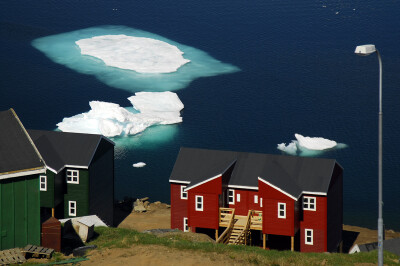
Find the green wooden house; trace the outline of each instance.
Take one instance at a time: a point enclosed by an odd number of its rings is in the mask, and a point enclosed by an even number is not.
[[[0,112],[0,250],[18,247],[23,247],[28,244],[40,245],[40,207],[39,176],[46,172],[45,164],[40,154],[13,109]]]
[[[34,130],[28,130],[28,132],[46,163],[46,172],[40,176],[40,185],[42,216],[51,214],[57,218],[70,218],[95,214],[100,218],[108,225],[113,226],[114,202],[114,143],[103,136],[94,134],[88,134]]]

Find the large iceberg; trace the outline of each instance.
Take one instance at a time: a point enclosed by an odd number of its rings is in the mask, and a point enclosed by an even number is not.
[[[200,77],[207,77],[236,72],[240,69],[230,64],[223,63],[201,50],[175,42],[159,35],[124,26],[115,26],[109,25],[88,28],[39,38],[32,41],[32,45],[53,61],[83,74],[92,75],[109,86],[131,92],[146,91],[170,91],[185,88],[194,80]]]
[[[295,133],[296,140],[292,140],[292,142],[286,145],[286,143],[281,143],[277,145],[277,149],[289,154],[293,155],[308,156],[313,156],[318,155],[327,150],[335,148],[344,148],[348,146],[346,144],[338,143],[335,141],[327,139],[320,137],[304,137],[303,135]]]
[[[127,99],[132,103],[134,110],[130,111],[128,108],[124,108],[117,104],[113,103],[98,101],[93,101],[89,102],[91,109],[90,111],[67,118],[64,118],[57,126],[59,130],[67,132],[101,134],[108,137],[134,135],[143,131],[147,128],[154,125],[162,125],[173,124],[183,122],[179,112],[185,107],[178,97],[174,92],[140,92]]]
[[[141,73],[169,73],[177,71],[178,68],[191,61],[182,57],[183,52],[175,46],[162,41],[149,38],[128,36],[123,34],[118,35],[109,35],[97,36],[90,38],[78,40],[76,43],[79,47],[82,54],[96,57],[102,60],[106,65],[119,68],[131,70]]]

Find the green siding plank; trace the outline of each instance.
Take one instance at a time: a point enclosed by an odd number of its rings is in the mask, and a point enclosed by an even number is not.
[[[10,180],[4,180],[2,187],[1,209],[2,215],[2,226],[1,230],[2,242],[2,249],[9,249],[14,247],[14,237],[15,239],[14,232],[15,232],[14,227],[14,211],[13,182],[10,182]]]
[[[15,221],[14,225],[15,231],[15,247],[25,247],[27,240],[26,235],[27,237],[26,218],[26,211],[25,213],[26,207],[26,182],[23,178],[13,183],[14,187],[14,198],[15,206],[14,204]]]
[[[40,245],[40,203],[39,180],[39,175],[35,176],[27,179],[27,194],[29,205],[27,214],[28,218],[28,232],[27,236],[29,244],[36,245]]]
[[[89,215],[89,174],[88,170],[76,169],[65,169],[64,172],[64,177],[66,181],[66,170],[79,170],[79,184],[66,183],[67,190],[65,195],[64,193],[64,218],[70,218],[74,216],[69,216],[69,208],[68,201],[76,201],[77,215],[75,216],[84,216]]]
[[[2,227],[3,229],[2,224],[2,210],[1,212],[2,208],[2,183],[0,180],[0,250],[2,250]]]
[[[46,170],[47,184],[47,191],[40,191],[40,203],[41,207],[54,208],[55,206],[54,198],[55,196],[55,186],[54,184],[55,174],[49,170]]]

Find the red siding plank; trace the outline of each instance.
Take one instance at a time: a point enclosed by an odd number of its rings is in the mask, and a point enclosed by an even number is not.
[[[184,217],[188,217],[188,211],[187,213],[188,205],[188,200],[181,199],[181,184],[177,184],[171,183],[171,228],[173,229],[177,228],[178,229],[183,230],[183,219]]]

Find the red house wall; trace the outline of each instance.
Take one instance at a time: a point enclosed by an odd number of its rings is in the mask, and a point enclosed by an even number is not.
[[[222,194],[222,180],[221,176],[214,179],[193,188],[188,190],[188,204],[187,208],[188,216],[188,225],[191,227],[198,227],[203,228],[218,229],[219,225],[219,195]],[[196,211],[196,204],[195,200],[196,196],[203,196],[203,211]]]
[[[296,201],[279,191],[265,183],[259,180],[259,194],[263,201],[263,205],[262,209],[263,213],[263,233],[266,234],[282,235],[289,236],[294,236],[296,232],[295,229],[298,223],[299,215],[296,215],[295,211],[295,207]],[[278,203],[286,203],[286,218],[278,218]]]
[[[247,216],[250,209],[255,210],[261,210],[260,204],[260,200],[256,205],[254,202],[254,195],[258,195],[258,191],[250,190],[238,189],[234,189],[235,191],[235,204],[229,204],[229,208],[235,208],[235,214],[238,215],[243,215]],[[240,202],[237,201],[237,194],[240,194]]]
[[[303,210],[303,221],[300,222],[300,252],[327,252],[327,197],[323,196],[307,195],[305,196],[311,196],[316,198],[316,211]],[[313,229],[313,245],[309,245],[305,244],[305,229]]]
[[[189,216],[187,216],[188,212],[187,213],[188,205],[188,200],[186,199],[181,199],[181,184],[175,184],[171,183],[171,228],[173,229],[177,228],[183,231],[183,218]]]

